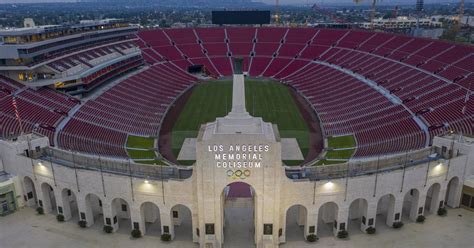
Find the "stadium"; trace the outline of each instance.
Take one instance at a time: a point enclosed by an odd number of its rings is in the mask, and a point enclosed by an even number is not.
[[[232,239],[243,240],[242,247],[278,247],[292,235],[308,241],[326,236],[344,237],[356,231],[367,233],[387,226],[396,228],[425,216],[440,214],[448,208],[473,208],[474,198],[472,188],[474,177],[474,48],[470,46],[393,34],[346,29],[234,26],[143,30],[115,19],[0,31],[0,104],[2,108],[0,130],[0,154],[3,173],[0,177],[0,189],[8,189],[0,199],[6,199],[3,211],[11,211],[24,206],[33,207],[77,223],[84,228],[97,227],[111,232],[140,230],[141,235],[155,235],[168,240],[179,237],[206,247],[221,247]],[[243,225],[252,231],[238,238],[231,229]],[[244,221],[235,220],[234,215],[244,216]]]

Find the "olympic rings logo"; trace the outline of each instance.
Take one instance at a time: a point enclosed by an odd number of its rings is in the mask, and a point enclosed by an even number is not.
[[[236,171],[229,169],[231,170],[227,170],[226,175],[227,173],[227,176],[232,178],[233,179],[244,179],[250,176],[251,174],[250,170],[247,169],[243,170],[236,170]]]

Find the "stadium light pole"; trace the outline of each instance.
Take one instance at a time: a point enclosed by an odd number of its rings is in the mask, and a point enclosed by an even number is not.
[[[99,167],[101,178],[103,193],[104,197],[106,197],[105,183],[103,174],[103,170],[102,166],[101,157],[102,156],[98,155],[99,156],[98,161],[99,159]]]
[[[433,151],[432,152],[433,148],[433,144],[430,149],[430,153],[428,157],[428,162],[425,178],[424,187],[426,187],[428,179],[429,172],[431,160],[431,157],[430,157]]]
[[[56,188],[57,187],[57,183],[56,180],[54,167],[52,159],[53,159],[54,154],[54,150],[52,150],[52,153],[49,159],[50,164],[52,172],[54,184]]]
[[[72,154],[73,166],[75,174],[76,183],[77,191],[80,192],[79,183],[77,171],[75,160],[75,156],[73,151],[72,153],[71,149],[70,151]]]
[[[377,186],[378,180],[378,173],[379,167],[380,157],[380,153],[377,157],[376,171],[375,178],[374,188],[373,197],[377,196],[376,195]]]
[[[27,134],[26,134],[28,149],[28,156],[30,159],[30,161],[31,163],[34,176],[34,179],[37,180],[37,177],[35,169],[35,163],[34,163],[32,155],[33,155],[32,152],[31,140],[30,139],[29,134]],[[23,130],[22,133],[23,135]],[[32,133],[30,134],[31,135],[32,135]]]
[[[163,165],[160,165],[160,174],[162,189],[162,199],[164,205],[165,203],[165,194],[164,185],[163,170]],[[156,163],[153,164],[156,166]]]
[[[445,176],[445,182],[446,180],[447,182],[450,169],[451,160],[453,159],[454,155],[454,151],[453,151],[455,139],[455,134],[453,130],[450,130],[449,132],[452,136],[451,147],[449,152],[448,150],[448,158],[449,158],[447,166],[447,170]]]
[[[128,164],[127,162],[129,171],[130,182],[131,190],[132,201],[134,202],[135,200],[134,196],[133,181],[132,173],[131,169],[131,165],[130,158],[128,158]]]
[[[348,200],[347,199],[347,195],[348,187],[349,176],[350,164],[349,162],[347,163],[346,176],[345,186],[344,201]]]
[[[409,150],[407,150],[406,153],[405,157],[405,161],[403,165],[403,169],[402,180],[401,185],[400,192],[403,192],[404,184],[406,169],[407,162]]]
[[[315,204],[316,198],[316,191],[317,183],[317,179],[315,179],[313,189],[313,205]]]

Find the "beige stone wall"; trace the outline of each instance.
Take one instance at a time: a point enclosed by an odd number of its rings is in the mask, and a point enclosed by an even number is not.
[[[47,161],[33,160],[17,154],[25,148],[24,142],[13,143],[1,141],[0,146],[0,154],[7,172],[18,176],[21,187],[17,191],[19,195],[24,195],[29,187],[28,183],[30,179],[33,183],[37,200],[42,200],[44,205],[48,197],[44,192],[44,184],[52,187],[56,204],[65,210],[70,198],[63,197],[63,193],[70,189],[77,201],[79,212],[84,213],[89,226],[94,222],[105,222],[105,218],[112,218],[116,216],[130,216],[130,223],[137,222],[142,232],[146,232],[143,204],[154,205],[158,208],[162,229],[167,225],[170,233],[174,236],[174,224],[180,221],[173,219],[171,211],[178,204],[186,206],[192,212],[193,241],[202,244],[211,243],[217,248],[226,240],[222,233],[223,211],[222,192],[227,185],[233,182],[242,181],[252,186],[256,193],[255,204],[256,214],[255,241],[259,248],[269,244],[275,246],[285,241],[287,210],[292,206],[301,205],[297,222],[304,226],[304,236],[310,234],[310,227],[314,226],[316,235],[318,231],[318,218],[330,224],[336,220],[338,224],[333,233],[340,230],[342,222],[347,228],[348,218],[365,218],[367,223],[360,226],[363,231],[368,227],[368,220],[375,222],[376,218],[383,218],[376,213],[384,212],[387,216],[384,221],[391,226],[399,213],[403,214],[404,199],[411,199],[410,219],[416,218],[420,207],[423,207],[421,214],[427,211],[435,213],[440,203],[449,195],[447,204],[452,207],[458,207],[462,183],[474,166],[472,156],[473,145],[463,143],[455,143],[453,147],[462,151],[459,155],[450,160],[443,160],[417,165],[406,169],[357,177],[318,181],[300,180],[291,180],[285,176],[285,169],[281,164],[280,151],[281,147],[278,141],[272,141],[252,135],[219,135],[210,140],[202,140],[198,142],[198,161],[191,178],[184,180],[148,180],[82,169],[77,170]],[[220,144],[268,144],[270,148],[269,152],[263,153],[262,168],[251,168],[251,175],[244,179],[234,179],[227,176],[226,169],[216,167],[213,154],[207,151],[207,145]],[[205,223],[215,223],[215,235],[205,235]],[[263,236],[263,224],[273,224],[273,235]],[[116,199],[122,199],[128,206],[126,213],[121,211]],[[102,203],[102,209],[98,204],[90,201],[92,195],[98,196]],[[350,207],[353,202],[359,198],[357,205],[362,206],[355,213]],[[103,219],[94,218],[92,214],[100,209],[104,213]],[[435,144],[451,144],[448,139],[435,140]],[[457,187],[449,190],[448,184],[458,181]],[[427,199],[432,207],[428,210],[424,208]],[[26,205],[21,196],[18,200],[21,206]],[[120,227],[116,224],[112,224],[115,230]],[[42,139],[32,142],[42,144]],[[414,191],[414,196],[405,197]],[[384,206],[377,212],[377,206]],[[283,235],[278,235],[280,227]],[[200,229],[200,237],[196,234]]]

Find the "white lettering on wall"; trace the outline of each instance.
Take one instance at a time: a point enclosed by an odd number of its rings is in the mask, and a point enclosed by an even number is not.
[[[264,157],[264,154],[270,152],[270,145],[261,144],[257,145],[252,144],[244,145],[246,144],[232,145],[227,146],[219,144],[214,144],[207,147],[208,152],[213,153],[217,168],[261,168],[261,163]]]

